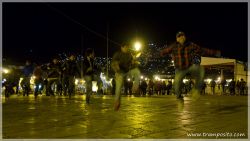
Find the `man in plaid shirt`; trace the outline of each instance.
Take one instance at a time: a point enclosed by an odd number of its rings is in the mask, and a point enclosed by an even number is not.
[[[202,55],[209,55],[220,56],[220,51],[207,49],[206,48],[202,48],[196,44],[186,41],[186,37],[184,32],[178,32],[176,35],[176,40],[177,42],[171,45],[171,46],[164,49],[160,52],[161,56],[163,56],[166,54],[171,54],[174,61],[175,69],[175,83],[174,87],[177,98],[178,99],[183,99],[180,88],[181,87],[181,83],[183,79],[186,75],[187,73],[191,73],[191,74],[195,79],[196,84],[195,82],[194,90],[192,90],[192,98],[195,100],[199,99],[201,87],[203,82],[204,74],[205,73],[204,68],[200,66],[201,58]]]

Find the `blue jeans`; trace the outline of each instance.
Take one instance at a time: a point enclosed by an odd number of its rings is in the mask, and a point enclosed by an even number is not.
[[[127,77],[125,76],[134,77],[134,80],[133,89],[135,92],[138,91],[140,78],[140,70],[137,68],[133,68],[135,69],[131,69],[129,72],[125,73],[119,72],[120,73],[115,73],[115,81],[116,85],[115,94],[115,98],[116,102],[118,99],[120,102],[121,94],[121,89],[123,85],[124,81],[124,79]]]
[[[98,79],[99,76],[95,75],[85,75],[84,78],[86,85],[86,103],[89,103],[90,102],[90,98],[92,93],[92,81],[99,81],[99,77]],[[99,88],[97,89],[102,89],[100,88]]]
[[[195,81],[194,89],[197,89],[199,91],[201,90],[203,82],[205,71],[203,67],[199,65],[193,64],[195,65],[193,65],[186,69],[180,70],[181,69],[176,69],[175,72],[174,86],[176,97],[177,95],[177,98],[181,96],[181,86],[183,79],[186,75],[188,73],[189,73],[194,77]]]
[[[84,75],[84,79],[86,84],[86,103],[89,103],[90,97],[90,96],[92,93],[92,76],[90,75],[86,75],[85,77]]]

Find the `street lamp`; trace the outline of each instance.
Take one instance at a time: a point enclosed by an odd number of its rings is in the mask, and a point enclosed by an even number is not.
[[[133,54],[135,55],[132,55],[136,58],[140,57],[141,53],[142,43],[138,41],[137,40],[134,44],[133,49]]]
[[[141,80],[142,79],[145,77],[141,76]]]
[[[156,75],[154,78],[156,79],[154,80],[158,80],[156,81],[160,80],[160,77]]]
[[[141,44],[138,40],[137,42],[135,42],[134,48],[135,46],[135,51],[139,51],[140,50],[142,45]]]
[[[10,71],[7,69],[3,69],[3,73],[8,74]]]

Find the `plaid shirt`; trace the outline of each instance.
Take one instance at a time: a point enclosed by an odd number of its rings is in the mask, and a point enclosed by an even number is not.
[[[201,55],[216,55],[214,54],[219,52],[218,51],[210,50],[211,49],[202,48],[196,44],[195,44],[191,42],[188,42],[183,45],[176,43],[171,45],[171,46],[164,49],[160,52],[162,56],[166,54],[171,54],[172,56],[173,61],[174,59],[174,64],[176,69],[185,69],[189,67],[193,64],[195,64],[194,62],[194,58],[197,57],[201,58]]]

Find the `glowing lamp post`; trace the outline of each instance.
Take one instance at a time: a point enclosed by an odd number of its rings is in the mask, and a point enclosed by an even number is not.
[[[139,51],[140,50],[142,45],[141,44],[141,43],[137,41],[138,42],[135,42],[134,48],[135,46],[135,51]]]
[[[10,71],[7,69],[3,69],[3,73],[8,74]]]
[[[138,41],[137,40],[134,44],[133,48],[134,52],[134,56],[137,58],[140,57],[141,53],[142,44]]]

